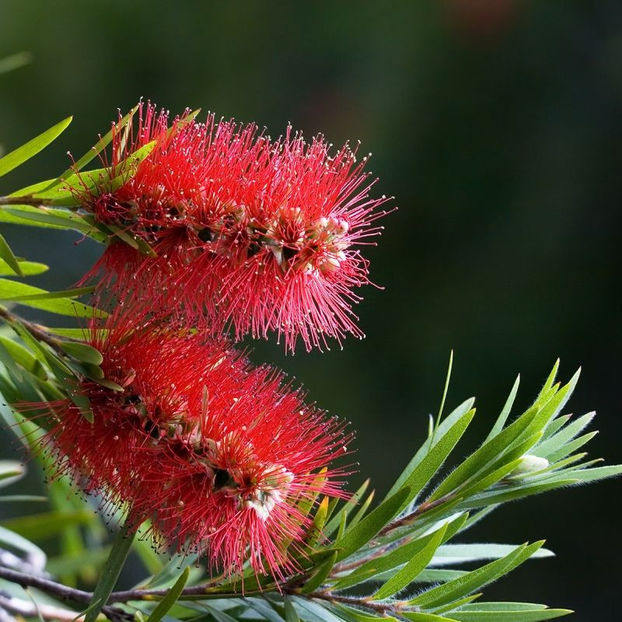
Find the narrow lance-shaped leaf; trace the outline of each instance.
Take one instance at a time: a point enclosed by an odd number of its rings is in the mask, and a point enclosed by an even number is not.
[[[57,138],[68,126],[72,122],[72,117],[68,117],[16,149],[6,155],[0,159],[0,177],[11,171],[38,153]]]
[[[403,543],[397,547],[391,547],[383,554],[372,558],[347,575],[339,579],[333,589],[344,589],[360,583],[373,577],[375,579],[381,574],[391,570],[398,566],[408,563],[410,559],[424,549],[435,536],[439,529],[446,528],[442,541],[446,541],[460,531],[469,516],[465,513],[447,521],[432,532],[425,534],[411,542]]]
[[[89,292],[92,288],[81,288],[55,292],[51,292],[20,282],[0,278],[0,300],[14,302],[53,313],[75,317],[104,317],[105,313],[90,306],[70,299]]]
[[[112,139],[114,131],[118,131],[131,123],[134,115],[140,106],[136,105],[117,123],[115,129],[111,128],[108,132],[97,141],[94,146],[85,153],[70,167],[57,178],[53,180],[47,187],[43,188],[42,192],[48,191],[53,188],[61,184],[70,177],[83,168],[105,149]]]
[[[18,463],[14,461],[0,460],[0,487],[9,485],[21,478],[24,474],[24,467]]]
[[[410,493],[405,499],[403,504],[400,508],[400,511],[413,500],[430,481],[445,461],[464,433],[475,415],[475,409],[471,409],[462,415],[450,429],[438,440],[437,444],[433,446],[425,457],[420,463],[411,473],[404,484],[410,489]]]
[[[71,230],[75,230],[90,236],[99,241],[103,241],[106,237],[85,217],[60,208],[52,208],[45,206],[11,205],[13,206],[3,208],[0,212],[0,220],[7,222],[44,228]]]
[[[23,276],[23,271],[22,273],[21,267],[18,261],[4,237],[0,233],[0,258],[13,270],[14,274],[19,276]]]
[[[71,341],[61,341],[60,346],[64,352],[79,361],[85,362],[98,367],[103,361],[103,357],[99,351],[91,346],[83,343]]]
[[[539,444],[533,453],[538,456],[547,457],[567,443],[582,431],[592,420],[596,413],[592,412],[579,418],[575,421],[569,424],[545,441]]]
[[[437,607],[456,600],[486,585],[507,573],[531,557],[542,545],[543,541],[527,545],[522,545],[506,556],[479,568],[459,578],[440,586],[435,587],[409,601],[409,604],[418,606],[427,609]]]
[[[324,534],[328,536],[332,535],[339,526],[344,515],[347,516],[358,503],[365,493],[371,481],[367,479],[352,496],[340,509],[335,515],[331,517],[324,529]]]
[[[474,398],[469,398],[453,410],[441,423],[436,429],[434,434],[432,446],[440,441],[451,427],[469,411],[473,408]],[[389,491],[387,497],[395,493],[407,480],[410,475],[431,449],[430,445],[427,441],[417,452],[397,479]]]
[[[23,260],[18,258],[19,267],[22,276],[31,276],[40,274],[45,272],[50,269],[47,265],[42,263]],[[0,259],[0,276],[14,276],[15,272],[4,260]]]
[[[284,599],[284,604],[285,618],[286,622],[299,622],[300,619],[291,599],[286,595]]]
[[[390,579],[371,597],[376,600],[380,600],[388,598],[408,586],[425,567],[429,564],[442,541],[446,531],[447,524],[437,531],[424,548],[412,557],[408,563],[395,575]]]
[[[430,499],[435,500],[456,489],[464,482],[475,475],[480,470],[487,467],[492,461],[503,455],[514,442],[521,437],[533,422],[540,411],[538,407],[533,406],[520,417],[502,431],[485,443],[465,460],[453,471],[443,481],[434,492]]]
[[[165,597],[161,600],[148,618],[148,622],[159,622],[170,610],[174,606],[182,592],[188,579],[190,570],[188,566],[187,566],[182,573],[172,588],[168,592]]]
[[[509,416],[517,394],[520,383],[520,373],[516,379],[501,412],[489,434],[486,438],[484,442],[486,442],[498,434],[503,428]]]
[[[548,455],[547,458],[552,465],[556,468],[562,468],[557,463],[576,451],[588,442],[598,434],[598,431],[594,431],[585,434],[563,445],[556,451]]]
[[[539,606],[531,608],[521,607],[522,603],[476,603],[478,604],[468,605],[458,611],[454,611],[450,614],[457,622],[538,622],[557,618],[571,614],[572,610],[562,609],[549,609],[544,606]],[[500,608],[494,609],[491,607],[481,608],[485,605],[494,605]],[[467,609],[470,605],[473,609]]]
[[[45,372],[41,361],[36,357],[26,348],[12,339],[0,336],[0,359],[6,364],[10,362],[18,364],[26,370],[34,374],[45,378]],[[8,358],[5,358],[5,353]]]
[[[488,543],[475,543],[471,544],[444,544],[439,547],[435,554],[431,564],[435,566],[459,564],[477,561],[499,559],[507,555],[516,550],[517,546],[515,545]],[[541,548],[532,555],[532,558],[544,558],[554,556],[553,552],[545,548]]]
[[[336,562],[338,554],[338,551],[334,551],[329,557],[329,558],[320,564],[302,588],[301,593],[305,594],[313,592],[321,586],[329,575]]]
[[[419,612],[402,612],[402,616],[408,620],[412,622],[457,622],[454,618],[440,616],[435,614]]]
[[[345,531],[344,536],[335,542],[334,546],[340,550],[336,561],[339,561],[347,557],[359,549],[376,535],[400,510],[404,506],[404,502],[410,494],[410,489],[405,487],[388,499],[384,501],[367,516],[351,529]]]

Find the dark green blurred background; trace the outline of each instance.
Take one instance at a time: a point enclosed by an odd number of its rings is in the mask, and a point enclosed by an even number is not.
[[[258,344],[252,358],[275,361],[300,380],[320,406],[353,421],[361,469],[383,493],[426,434],[427,414],[437,410],[450,348],[456,355],[449,406],[475,393],[480,412],[467,445],[476,443],[501,406],[517,372],[523,373],[519,407],[528,405],[558,355],[565,379],[581,364],[585,370],[571,407],[576,414],[598,409],[601,435],[592,442],[591,455],[620,461],[619,355],[622,342],[619,282],[622,180],[622,4],[617,0],[594,2],[531,2],[516,0],[448,0],[441,2],[276,2],[56,1],[0,0],[0,57],[24,50],[32,52],[32,64],[0,77],[0,142],[10,149],[69,114],[76,114],[73,125],[53,147],[4,181],[0,193],[57,174],[68,165],[66,149],[79,156],[122,110],[128,110],[141,96],[180,113],[187,105],[267,126],[273,136],[282,132],[288,121],[309,135],[322,130],[334,144],[360,138],[363,152],[373,151],[372,168],[381,179],[376,192],[395,195],[399,211],[385,219],[386,233],[370,253],[373,279],[386,290],[369,289],[358,311],[368,338],[327,353],[284,358],[278,346]],[[578,609],[576,620],[612,620],[619,587],[620,526],[616,512],[619,482],[607,482],[593,487],[555,493],[506,507],[468,534],[470,538],[514,542],[546,537],[559,558],[530,563],[490,590],[487,598],[525,599]],[[32,229],[8,232],[19,252],[55,264],[55,287],[69,286],[90,266],[101,249],[74,236],[53,235]]]

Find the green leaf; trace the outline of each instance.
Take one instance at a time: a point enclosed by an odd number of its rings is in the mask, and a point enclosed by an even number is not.
[[[319,540],[323,534],[323,529],[325,525],[327,517],[329,499],[325,496],[320,503],[314,517],[312,522],[304,536],[305,549],[313,549],[313,548]]]
[[[563,428],[557,433],[538,445],[538,446],[532,453],[535,455],[547,458],[551,454],[561,448],[581,432],[592,420],[596,413],[592,412],[581,417]]]
[[[484,492],[473,496],[462,501],[460,505],[460,509],[473,509],[481,507],[485,505],[498,504],[553,490],[561,487],[574,485],[578,483],[577,479],[570,475],[564,474],[563,478],[542,483],[528,483],[516,486],[510,485],[506,488],[500,488]]]
[[[133,537],[132,527],[129,520],[119,531],[116,535],[109,555],[94,591],[87,611],[84,617],[84,622],[96,622],[98,616],[102,608],[105,604],[117,581],[123,567],[132,545]]]
[[[436,430],[433,440],[432,446],[440,441],[451,427],[468,412],[471,410],[474,403],[474,398],[469,398],[453,410],[441,423]],[[417,452],[400,475],[389,491],[387,497],[393,494],[402,487],[414,470],[428,453],[430,449],[430,444],[426,442]]]
[[[507,451],[501,453],[497,459],[493,459],[489,464],[482,467],[459,487],[459,494],[464,498],[477,493],[490,487],[497,483],[504,478],[512,474],[515,469],[521,465],[523,457],[535,444],[541,437],[541,433],[539,432],[525,438],[521,443],[517,440],[511,443]]]
[[[212,618],[217,622],[238,622],[238,619],[230,615],[224,611],[220,610],[213,606],[210,606],[207,602],[203,606],[211,615],[209,622],[212,622]]]
[[[492,463],[502,457],[515,442],[523,437],[541,411],[537,406],[533,406],[510,425],[486,442],[465,460],[443,480],[431,496],[429,500],[435,500],[456,489],[483,469],[489,468]]]
[[[348,523],[349,527],[355,526],[366,514],[375,496],[375,492],[376,491],[372,490],[355,514]]]
[[[62,298],[75,298],[90,293],[94,290],[94,286],[90,286],[59,291],[51,292],[39,289],[40,293],[15,293],[12,295],[7,295],[3,296],[3,300],[20,302],[24,300],[44,300]],[[24,284],[13,281],[7,281],[18,286],[17,290],[21,290]],[[38,289],[27,285],[28,291],[34,292]],[[7,285],[5,285],[5,290],[12,289]],[[6,278],[1,281],[7,282]]]
[[[0,503],[10,503],[33,502],[47,502],[48,498],[44,496],[32,495],[2,495],[0,498]],[[5,485],[3,482],[0,486]]]
[[[543,436],[543,441],[551,437],[563,427],[568,424],[568,423],[572,417],[571,413],[566,415],[561,415],[552,420],[545,428]]]
[[[68,117],[13,151],[9,153],[0,159],[0,177],[6,174],[37,154],[58,137],[68,126],[72,122],[72,117]]]
[[[416,612],[402,612],[401,615],[405,618],[413,622],[456,622],[454,618],[449,618],[438,615],[428,613]]]
[[[339,579],[333,588],[338,590],[344,589],[370,579],[376,579],[382,574],[398,566],[405,564],[415,555],[425,548],[438,531],[432,531],[410,542],[403,542],[399,547],[390,547],[384,555],[379,555],[362,564],[349,574]],[[450,518],[431,529],[446,527],[445,534],[443,540],[447,540],[460,531],[469,516],[465,513],[456,517]]]
[[[9,207],[3,207],[0,211],[0,220],[17,224],[23,224],[37,227],[78,231],[102,241],[106,238],[95,228],[94,224],[85,217],[63,209],[44,206],[13,205]],[[14,216],[11,218],[1,217],[7,214]]]
[[[6,337],[0,336],[0,358],[5,364],[16,363],[34,375],[46,379],[46,374],[42,362],[27,349],[23,346],[15,341]],[[6,351],[8,358],[4,357],[2,349]]]
[[[47,191],[60,185],[69,178],[89,163],[106,148],[111,141],[113,136],[113,131],[117,132],[131,123],[134,115],[140,106],[136,105],[116,124],[114,130],[112,128],[103,136],[84,154],[70,167],[62,174],[42,190]]]
[[[78,407],[82,415],[89,423],[93,423],[94,419],[94,413],[93,413],[90,401],[87,396],[82,394],[75,390],[74,390],[69,393],[70,398],[74,404]]]
[[[510,413],[515,400],[520,383],[520,373],[516,379],[504,406],[499,416],[489,434],[484,442],[486,442],[498,434],[504,427]]]
[[[184,588],[189,576],[189,567],[187,566],[182,573],[172,588],[168,592],[164,598],[160,601],[147,620],[147,622],[159,622],[169,611],[176,603]]]
[[[26,197],[30,199],[40,200],[48,204],[62,205],[65,207],[76,207],[80,206],[79,194],[83,191],[85,192],[99,184],[102,179],[108,179],[109,175],[106,167],[73,175],[66,179],[64,185],[55,185],[57,178],[44,180],[17,190],[9,195],[13,198]],[[79,187],[80,191],[76,192]]]
[[[122,228],[109,223],[106,227],[115,234],[114,235],[131,247],[139,251],[144,254],[155,258],[157,255],[151,246],[146,241],[139,237],[135,237]]]
[[[464,413],[438,440],[436,444],[431,448],[427,454],[413,470],[406,480],[405,485],[410,488],[410,494],[406,497],[400,510],[413,500],[430,481],[438,471],[460,439],[466,430],[475,415],[475,409],[471,409]],[[434,498],[441,496],[435,493]]]
[[[24,276],[20,265],[18,261],[4,237],[0,233],[0,259],[9,266],[15,275]]]
[[[572,454],[587,443],[598,434],[598,431],[594,431],[579,437],[563,446],[556,451],[548,455],[547,458],[553,464],[563,459],[570,454]]]
[[[447,582],[467,574],[467,571],[446,569],[426,568],[416,579],[416,583],[434,583],[434,584]]]
[[[313,600],[296,596],[292,596],[292,600],[295,604],[300,614],[301,619],[307,622],[342,622],[345,618],[337,605],[327,603],[326,601]]]
[[[274,608],[271,602],[263,599],[255,598],[244,598],[244,603],[261,615],[263,619],[269,622],[283,622],[283,618]]]
[[[365,493],[370,483],[370,479],[367,479],[352,496],[328,522],[324,529],[324,534],[328,536],[332,535],[339,526],[342,521],[343,516],[347,516],[358,503]]]
[[[347,557],[359,549],[376,535],[380,530],[392,520],[404,506],[404,502],[411,493],[409,487],[405,487],[383,502],[351,529],[346,530],[345,534],[338,540],[333,545],[340,550],[336,561],[339,561]]]
[[[501,559],[492,562],[454,580],[429,590],[409,601],[409,604],[418,606],[426,609],[435,608],[461,598],[477,590],[504,575],[531,557],[542,545],[543,540],[529,545],[522,545]]]
[[[25,472],[24,466],[18,463],[18,462],[6,460],[0,460],[0,487],[8,486],[21,478]]]
[[[339,617],[347,622],[376,622],[380,621],[385,622],[398,622],[398,619],[387,614],[383,615],[379,614],[375,615],[369,613],[365,613],[362,611],[353,607],[348,606],[335,603],[331,603],[331,607],[339,616]]]
[[[301,589],[301,593],[307,594],[316,590],[323,584],[334,566],[337,559],[338,551],[334,551],[327,560],[320,564]]]
[[[25,261],[18,258],[18,261],[22,276],[31,276],[43,273],[49,270],[48,266],[42,263],[37,262]],[[0,276],[14,276],[15,272],[4,260],[0,259]]]
[[[478,600],[482,595],[481,591],[480,593],[475,593],[439,607],[436,607],[434,611],[438,614],[444,614],[448,612],[452,612],[461,608]]]
[[[55,292],[51,292],[20,282],[0,278],[0,300],[12,302],[58,314],[74,317],[105,317],[105,313],[90,306],[70,299],[91,291],[91,288],[81,288]]]
[[[375,600],[381,600],[392,596],[406,587],[414,580],[421,571],[425,569],[434,556],[444,537],[448,525],[444,525],[441,529],[438,530],[423,549],[413,556],[407,564],[396,574],[383,585],[372,597]]]
[[[574,480],[571,484],[588,483],[622,475],[622,465],[613,465],[595,468],[585,469],[575,469],[562,471],[554,481],[557,483],[557,487],[565,485],[566,483],[563,478],[571,478]]]
[[[474,609],[466,609],[468,605],[462,609],[451,613],[452,617],[459,622],[539,622],[544,620],[548,620],[560,617],[570,614],[573,611],[564,609],[549,609],[539,605],[538,608],[529,609],[518,607],[514,609],[506,608],[493,609],[491,608],[482,609],[481,606],[488,603],[480,603],[476,605],[471,605]],[[493,603],[496,605],[507,605],[516,607],[519,603]]]
[[[483,544],[445,544],[439,547],[434,557],[433,565],[451,565],[491,559],[499,559],[509,554],[517,549],[516,545],[485,543]],[[545,548],[541,548],[532,555],[532,558],[543,558],[555,556],[553,552]]]
[[[86,344],[73,341],[61,341],[60,346],[63,351],[75,359],[82,362],[92,364],[90,365],[99,366],[103,361],[103,357],[98,350]]]
[[[287,595],[284,598],[284,604],[285,618],[286,622],[300,622],[300,619],[291,599]]]

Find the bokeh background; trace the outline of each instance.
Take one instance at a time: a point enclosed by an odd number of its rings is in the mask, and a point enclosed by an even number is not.
[[[0,193],[58,174],[67,166],[67,149],[80,156],[109,125],[119,107],[126,112],[141,96],[179,113],[188,106],[263,125],[275,136],[290,122],[310,136],[321,130],[336,144],[361,139],[363,152],[371,151],[378,194],[395,195],[399,210],[385,219],[386,234],[370,252],[373,279],[385,289],[368,288],[358,312],[368,339],[347,341],[342,349],[285,358],[278,346],[256,343],[253,359],[274,361],[306,385],[312,399],[331,412],[348,418],[356,430],[361,476],[352,478],[353,485],[369,474],[382,494],[425,437],[428,413],[437,411],[450,349],[456,353],[448,406],[476,394],[479,413],[462,455],[486,433],[520,370],[523,379],[517,406],[528,406],[557,356],[565,379],[581,364],[584,374],[570,406],[578,415],[596,408],[601,434],[591,444],[591,456],[621,461],[620,358],[622,343],[619,273],[622,223],[622,5],[618,0],[547,2],[521,0],[367,1],[348,2],[168,1],[0,0],[0,57],[27,50],[33,58],[28,66],[0,76],[0,143],[9,150],[71,113],[76,117],[71,127],[51,148],[1,182]],[[611,482],[526,500],[502,509],[467,536],[515,543],[545,537],[558,558],[531,562],[488,590],[488,598],[522,599],[577,609],[575,620],[613,620],[620,584],[619,482]],[[54,287],[70,286],[93,263],[102,248],[77,237],[2,227],[20,253],[53,264]]]

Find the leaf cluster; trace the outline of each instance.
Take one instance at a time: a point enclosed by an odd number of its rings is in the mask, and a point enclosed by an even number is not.
[[[530,408],[514,418],[511,414],[519,383],[518,379],[483,443],[464,460],[452,459],[475,415],[474,400],[468,399],[430,425],[428,436],[385,496],[377,505],[367,480],[346,502],[322,498],[302,501],[298,510],[309,517],[310,526],[303,543],[285,543],[298,571],[285,577],[260,576],[249,566],[241,576],[209,577],[193,558],[170,558],[150,548],[148,524],[131,546],[142,561],[146,575],[134,590],[112,594],[103,612],[108,618],[121,620],[130,615],[141,622],[175,618],[191,622],[231,622],[236,620],[366,622],[378,619],[436,622],[539,621],[563,616],[570,612],[537,604],[481,601],[482,590],[528,560],[552,555],[540,542],[512,545],[496,543],[464,543],[463,536],[476,523],[505,503],[536,494],[620,475],[622,466],[600,466],[598,460],[588,460],[583,448],[596,432],[584,432],[594,413],[575,418],[562,412],[578,381],[578,372],[565,384],[556,381],[557,363]],[[101,353],[85,343],[86,331],[74,326],[59,329],[26,321],[12,311],[20,305],[71,318],[90,318],[104,313],[77,300],[90,291],[89,287],[52,292],[26,284],[21,279],[47,271],[47,266],[15,255],[4,237],[0,236],[0,367],[1,414],[28,448],[54,422],[48,413],[35,413],[27,419],[12,411],[8,404],[73,399],[87,419],[93,416],[87,400],[73,389],[85,377],[113,389],[118,388],[103,376]],[[75,495],[63,479],[50,482],[46,510],[0,524],[0,546],[11,554],[0,565],[0,608],[16,612],[25,600],[34,604],[33,619],[48,607],[59,607],[68,621],[85,609],[93,594],[71,588],[94,584],[110,552],[102,519],[93,512],[90,502]],[[108,168],[83,171],[111,142],[111,131],[61,175],[0,198],[0,221],[31,226],[74,230],[103,242],[114,236],[148,254],[151,249],[122,230],[96,223],[80,206],[74,187],[116,189],[149,151],[149,144],[121,165],[112,179]],[[40,152],[69,126],[69,117],[0,159],[0,177]],[[23,474],[23,467],[10,461],[0,463],[0,486],[10,485]],[[41,545],[51,538],[60,539],[59,553],[48,558]],[[0,503],[23,501],[42,503],[41,497],[0,496]],[[129,129],[134,109],[116,127]],[[23,574],[20,584],[10,572]],[[26,596],[21,585],[31,585]],[[109,575],[110,590],[116,578]]]

